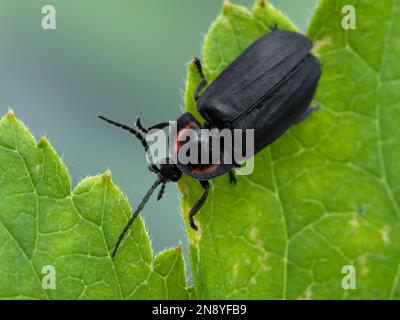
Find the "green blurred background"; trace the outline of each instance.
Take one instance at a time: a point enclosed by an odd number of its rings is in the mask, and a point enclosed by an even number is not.
[[[145,126],[159,122],[175,119],[182,111],[184,82],[186,63],[194,56],[201,56],[202,39],[211,23],[220,11],[222,0],[83,0],[55,0],[51,1],[27,0],[0,0],[0,113],[5,114],[10,105],[32,131],[36,138],[45,134],[67,165],[74,186],[84,177],[102,172],[108,169],[112,171],[114,181],[128,197],[131,205],[135,207],[154,180],[154,175],[149,173],[141,145],[127,134],[107,125],[96,118],[99,113],[133,125],[136,115],[140,115]],[[186,246],[185,232],[179,210],[179,196],[175,184],[169,184],[163,200],[159,203],[152,201],[144,210],[144,219],[149,230],[155,252],[181,242]],[[273,4],[287,14],[304,33],[318,0],[270,0]],[[57,16],[57,30],[45,31],[41,28],[42,7],[48,4],[55,5]],[[252,7],[254,0],[237,0],[233,2]]]

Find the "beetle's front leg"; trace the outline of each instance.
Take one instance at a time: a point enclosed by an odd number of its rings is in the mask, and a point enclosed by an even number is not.
[[[230,172],[229,170],[229,180],[231,184],[235,185],[237,184],[237,180],[233,171],[232,169]]]
[[[196,101],[199,99],[200,93],[207,85],[207,80],[203,72],[201,63],[199,59],[195,57],[193,61],[194,65],[195,64],[202,79],[201,81],[196,88],[194,97]]]
[[[299,124],[300,123],[310,116],[314,111],[319,109],[320,107],[319,103],[317,103],[313,105],[308,107],[304,112],[295,122],[295,124]]]
[[[237,180],[234,172],[232,168],[229,172],[229,180],[231,184],[235,185],[237,184]],[[243,165],[239,164],[234,160],[233,159],[233,164],[235,168],[241,168],[242,166]]]
[[[206,180],[203,181],[200,181],[201,186],[204,188],[204,191],[202,195],[192,208],[189,213],[189,220],[191,228],[197,231],[198,229],[197,225],[194,222],[193,216],[199,211],[204,204],[208,196],[210,185],[208,181]]]

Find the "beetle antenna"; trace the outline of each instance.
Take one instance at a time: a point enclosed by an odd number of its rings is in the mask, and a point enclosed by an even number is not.
[[[112,253],[112,257],[114,257],[123,239],[131,226],[139,214],[143,209],[145,205],[149,200],[151,196],[156,189],[160,184],[164,182],[163,178],[158,178],[150,188],[147,192],[145,196],[142,200],[138,207],[129,220],[127,224],[124,228],[120,236],[119,237],[114,249]]]
[[[155,164],[154,163],[152,155],[149,149],[149,146],[144,136],[134,129],[124,124],[116,122],[98,114],[98,118],[108,123],[120,128],[129,132],[139,140],[143,146],[150,162],[153,166]]]

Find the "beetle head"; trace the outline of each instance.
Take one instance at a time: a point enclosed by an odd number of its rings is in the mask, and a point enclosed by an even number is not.
[[[182,171],[174,164],[170,163],[169,159],[165,159],[164,163],[160,164],[160,171],[159,173],[162,178],[169,181],[176,182],[180,179],[182,175]]]

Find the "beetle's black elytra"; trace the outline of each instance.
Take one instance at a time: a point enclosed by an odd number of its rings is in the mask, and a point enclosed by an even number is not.
[[[254,155],[274,141],[293,125],[304,119],[312,110],[310,105],[315,93],[321,73],[321,68],[318,59],[311,54],[312,44],[310,40],[301,34],[293,32],[274,30],[259,39],[252,44],[241,54],[207,87],[207,81],[203,73],[201,64],[199,59],[195,58],[194,62],[202,79],[195,91],[195,98],[198,111],[206,122],[202,125],[191,113],[187,112],[181,115],[177,120],[177,129],[178,135],[189,128],[197,130],[215,128],[221,130],[225,128],[234,129],[254,129]],[[238,164],[227,164],[223,162],[208,165],[172,163],[167,161],[159,166],[151,164],[149,169],[159,177],[149,190],[130,219],[119,238],[112,254],[114,257],[122,240],[137,216],[141,212],[155,190],[161,185],[158,200],[162,197],[167,182],[177,182],[184,173],[198,180],[205,191],[189,212],[189,221],[191,228],[198,230],[193,218],[206,201],[210,187],[209,180],[229,172],[231,183],[237,182],[231,170]],[[99,116],[102,120],[128,131],[139,139],[150,159],[152,159],[147,142],[144,136],[151,130],[160,130],[168,126],[168,122],[157,124],[147,129],[142,126],[138,117],[136,124],[138,131],[127,126]],[[175,151],[179,151],[183,143],[177,140],[174,146]]]

